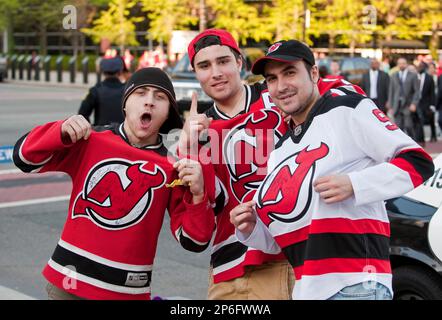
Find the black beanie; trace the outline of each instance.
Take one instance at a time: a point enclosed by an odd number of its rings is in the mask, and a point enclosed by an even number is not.
[[[129,79],[126,84],[124,91],[122,103],[123,111],[125,116],[125,105],[128,98],[137,88],[148,86],[155,87],[163,91],[168,97],[170,102],[169,113],[168,117],[161,127],[160,129],[160,133],[166,134],[171,130],[176,128],[180,129],[183,125],[182,120],[179,114],[173,86],[171,81],[166,73],[159,68],[151,67],[143,68],[135,72]]]

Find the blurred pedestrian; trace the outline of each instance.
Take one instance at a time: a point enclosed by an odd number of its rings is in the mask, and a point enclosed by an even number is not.
[[[381,70],[380,69],[380,63],[377,59],[373,58],[371,61],[371,66],[369,71],[363,75],[361,87],[364,90],[368,97],[372,99],[381,111],[382,110],[385,114],[387,112],[386,104],[388,100],[388,90],[390,79],[387,73]]]
[[[435,120],[435,108],[436,102],[435,89],[435,85],[432,77],[427,73],[428,65],[424,62],[420,62],[418,69],[418,74],[420,93],[420,97],[419,102],[417,106],[417,113],[422,125],[422,139],[417,139],[418,143],[420,140],[425,142],[425,137],[423,129],[424,125],[430,125],[431,132],[430,141],[437,141],[436,133]]]
[[[119,78],[122,83],[126,83],[130,77],[131,77],[132,73],[128,67],[127,66],[124,57],[121,56],[117,56],[122,60],[122,67],[121,74],[120,72]]]
[[[321,65],[319,68],[319,74],[321,78],[327,78],[328,74],[328,70],[326,65]]]
[[[155,66],[154,65],[153,57],[151,52],[147,50],[144,50],[138,61],[138,65],[137,70],[144,68]]]
[[[408,70],[408,62],[404,57],[400,57],[397,61],[398,71],[392,74],[390,81],[388,99],[388,105],[391,109],[396,123],[401,129],[414,139],[417,137],[416,124],[418,124],[416,111],[420,93],[419,86],[419,82],[416,74]]]
[[[81,104],[78,114],[83,115],[87,121],[91,122],[90,117],[93,112],[94,114],[94,118],[93,125],[108,125],[112,123],[121,123],[124,119],[121,107],[121,101],[123,96],[124,84],[119,80],[123,69],[123,62],[120,56],[113,57],[115,58],[102,59],[100,63],[100,70],[103,74],[104,80],[98,83],[90,89],[87,95]]]
[[[391,68],[389,59],[390,58],[386,57],[382,60],[381,69],[381,70],[388,74],[389,74]]]
[[[134,57],[128,48],[124,52],[123,58],[125,66],[125,68],[131,72],[133,71],[133,65]]]
[[[436,107],[438,114],[438,119],[439,131],[441,134],[442,137],[442,73],[438,78],[437,85],[438,89],[437,90],[437,103]]]
[[[345,79],[345,77],[342,72],[340,66],[339,62],[335,60],[332,60],[330,64],[330,74],[326,76],[326,78],[331,79]]]

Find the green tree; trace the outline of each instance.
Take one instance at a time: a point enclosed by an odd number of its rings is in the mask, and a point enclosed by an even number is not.
[[[11,52],[13,51],[13,39],[12,35],[13,29],[13,25],[12,21],[13,13],[18,9],[19,5],[19,0],[2,0],[0,3],[0,33],[4,30],[6,31],[7,39],[3,39],[5,45],[6,41],[8,44],[8,51]]]
[[[95,43],[99,43],[104,38],[120,46],[121,53],[124,51],[125,46],[130,45],[137,45],[139,44],[135,36],[136,23],[142,21],[143,17],[131,17],[131,9],[137,4],[137,0],[110,0],[108,11],[102,11],[97,19],[92,22],[93,26],[90,28],[82,28],[81,31],[88,35],[90,35]]]
[[[214,18],[212,22],[212,27],[221,28],[229,31],[232,35],[240,44],[244,45],[247,43],[247,39],[251,39],[258,41],[265,39],[267,40],[271,40],[273,36],[272,31],[267,25],[263,23],[266,18],[261,18],[256,7],[246,3],[242,0],[207,0],[207,5],[210,9]]]
[[[271,40],[294,39],[302,40],[303,36],[304,13],[303,0],[273,0],[271,4],[263,9],[264,21],[263,25],[267,27],[269,32],[271,32],[273,36]]]
[[[46,54],[47,50],[46,48],[47,44],[47,32],[51,30],[58,30],[62,28],[63,14],[62,9],[66,2],[67,1],[51,0],[23,0],[18,1],[18,5],[13,5],[7,14],[11,25],[11,32],[18,30],[28,32],[37,32],[39,37],[40,51],[42,54]],[[15,2],[7,0],[11,5]]]
[[[149,26],[148,30],[150,38],[161,41],[167,41],[171,38],[173,30],[188,30],[192,27],[198,25],[199,17],[198,19],[199,0],[141,0],[143,11],[145,11],[149,20]]]
[[[439,40],[438,31],[442,30],[442,2],[439,0],[422,0],[418,1],[414,1],[411,7],[411,11],[415,13],[418,21],[414,27],[418,31],[422,32],[431,31],[431,38],[429,47],[432,54],[433,58],[437,59],[437,50],[439,47]]]
[[[312,31],[318,34],[328,34],[329,38],[329,49],[331,54],[337,45],[345,45],[350,47],[352,54],[359,43],[366,43],[372,39],[371,30],[367,30],[366,24],[364,22],[364,9],[365,5],[362,0],[327,0],[325,1],[316,1],[317,8],[313,16]]]
[[[406,39],[422,39],[425,32],[431,32],[430,49],[435,57],[439,42],[438,32],[442,27],[442,4],[440,0],[422,0],[418,1],[412,0],[371,0],[372,4],[376,7],[382,36],[387,40],[392,40],[393,38]]]

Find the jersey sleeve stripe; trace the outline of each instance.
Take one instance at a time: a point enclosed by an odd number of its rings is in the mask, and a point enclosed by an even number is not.
[[[405,150],[398,154],[395,158],[390,161],[390,163],[405,171],[409,174],[414,187],[418,186],[431,177],[434,171],[434,165],[431,158],[424,150],[419,148],[420,149],[411,149]]]
[[[33,163],[25,158],[23,155],[22,150],[24,144],[26,140],[26,138],[28,134],[26,134],[26,135],[19,139],[15,145],[13,151],[13,159],[14,163],[18,168],[24,172],[33,172],[39,169],[52,158],[52,156],[40,163]]]

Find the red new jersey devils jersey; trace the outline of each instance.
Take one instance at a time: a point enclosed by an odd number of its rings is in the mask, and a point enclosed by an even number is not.
[[[152,267],[165,210],[169,211],[172,232],[183,247],[192,251],[202,251],[208,246],[214,227],[214,214],[207,197],[199,204],[191,204],[191,194],[182,187],[167,188],[165,185],[178,177],[173,166],[174,159],[168,156],[162,143],[141,148],[132,147],[128,142],[122,124],[99,132],[92,132],[88,140],[81,140],[71,145],[64,145],[61,139],[62,120],[35,128],[17,142],[14,151],[14,163],[25,172],[36,172],[59,171],[67,173],[72,179],[73,185],[66,222],[59,242],[43,273],[47,280],[60,288],[80,297],[91,299],[150,299],[150,287]]]

